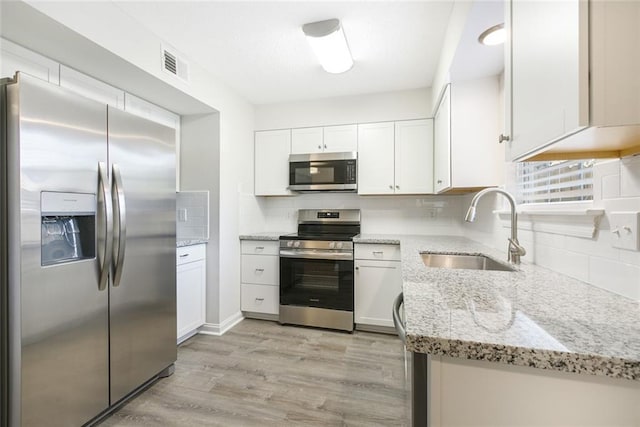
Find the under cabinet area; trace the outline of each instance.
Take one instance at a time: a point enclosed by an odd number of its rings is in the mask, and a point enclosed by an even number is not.
[[[358,125],[358,195],[407,194],[428,194],[433,192],[433,119],[428,119],[373,123]]]
[[[241,242],[241,310],[246,317],[277,320],[279,312],[279,241],[256,241],[246,240]]]
[[[402,274],[400,258],[400,246],[387,244],[355,244],[355,287],[354,316],[357,329],[372,330],[393,333],[392,305],[395,298],[402,290]]]
[[[197,333],[199,327],[205,323],[206,311],[206,244],[200,244],[198,245],[188,246],[177,248],[176,254],[177,270],[176,292],[177,302],[177,332],[178,344]]]
[[[507,156],[508,161],[528,159],[540,160],[573,158],[616,157],[638,153],[640,149],[640,41],[640,1],[561,1],[537,2],[507,1],[506,26],[510,34],[506,67],[506,134],[509,138]]]

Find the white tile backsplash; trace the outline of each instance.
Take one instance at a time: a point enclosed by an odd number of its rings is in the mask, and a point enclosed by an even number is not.
[[[600,257],[590,257],[589,268],[589,279],[592,284],[602,288],[636,300],[640,300],[640,267]]]
[[[177,214],[177,225],[176,236],[178,240],[209,240],[209,191],[182,191],[176,193],[176,208],[178,213],[182,210],[184,211],[184,220],[182,220],[181,215]]]

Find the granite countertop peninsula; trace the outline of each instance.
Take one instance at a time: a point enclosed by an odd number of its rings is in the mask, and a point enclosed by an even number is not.
[[[395,236],[362,235],[353,240],[358,243],[401,243],[401,252],[407,349],[414,352],[495,362],[546,369],[635,380],[640,380],[640,303],[524,261],[515,271],[484,271],[425,267],[419,252],[462,253],[481,253],[506,263],[506,252],[502,252],[461,237],[437,236]]]
[[[208,243],[208,240],[204,239],[177,239],[176,242],[176,247],[182,247]]]
[[[290,231],[288,232],[260,232],[240,235],[239,238],[241,240],[246,240],[267,241],[278,241],[280,236],[295,233]]]

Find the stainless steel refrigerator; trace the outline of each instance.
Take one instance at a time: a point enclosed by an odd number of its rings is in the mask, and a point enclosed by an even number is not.
[[[170,373],[176,358],[175,216],[175,130],[110,107],[19,72],[14,79],[1,81],[2,139],[0,146],[0,252],[1,358],[0,418],[2,426],[82,425],[104,412],[156,376]]]

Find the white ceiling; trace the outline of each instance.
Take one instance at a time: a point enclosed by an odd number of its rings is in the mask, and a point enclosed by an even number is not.
[[[180,1],[176,2],[116,1],[116,5],[187,57],[190,62],[196,62],[226,83],[253,104],[262,104],[409,89],[431,86],[453,4],[452,0],[434,1],[386,1]],[[303,24],[337,17],[341,20],[355,63],[350,71],[337,75],[325,73],[317,62],[306,41],[301,29]]]

